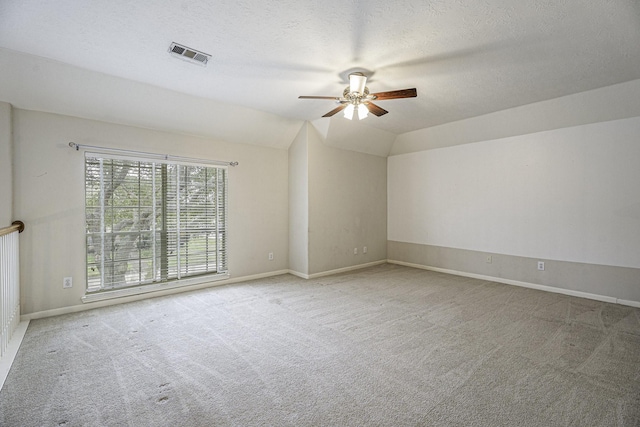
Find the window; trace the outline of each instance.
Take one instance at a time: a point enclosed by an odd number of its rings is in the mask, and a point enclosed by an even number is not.
[[[87,277],[87,292],[117,289],[177,280],[196,275],[227,273],[226,239],[227,185],[227,167],[174,163],[145,159],[134,159],[102,154],[87,153],[85,160],[85,192]]]

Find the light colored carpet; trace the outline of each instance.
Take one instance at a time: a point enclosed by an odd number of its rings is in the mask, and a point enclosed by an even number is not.
[[[359,271],[307,281],[288,275],[33,321],[0,395],[0,426],[498,426],[640,426],[640,310],[633,308],[392,265],[383,265]]]

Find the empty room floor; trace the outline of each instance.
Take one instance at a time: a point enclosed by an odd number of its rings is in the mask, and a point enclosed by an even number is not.
[[[337,426],[640,426],[640,309],[401,266],[386,264],[348,273],[309,280],[285,275],[32,321],[0,396],[0,426],[17,426]]]

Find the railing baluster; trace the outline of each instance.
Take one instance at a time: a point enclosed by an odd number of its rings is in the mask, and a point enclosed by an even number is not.
[[[20,291],[19,268],[19,244],[18,233],[24,231],[24,224],[19,221],[15,221],[12,226],[6,228],[0,229],[0,359],[4,356],[10,340],[20,320]]]

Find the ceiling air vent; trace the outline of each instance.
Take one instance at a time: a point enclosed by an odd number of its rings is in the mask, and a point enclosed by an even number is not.
[[[171,54],[184,60],[205,66],[207,65],[208,61],[211,57],[211,55],[201,52],[195,50],[179,44],[175,43],[171,43],[169,50]]]

